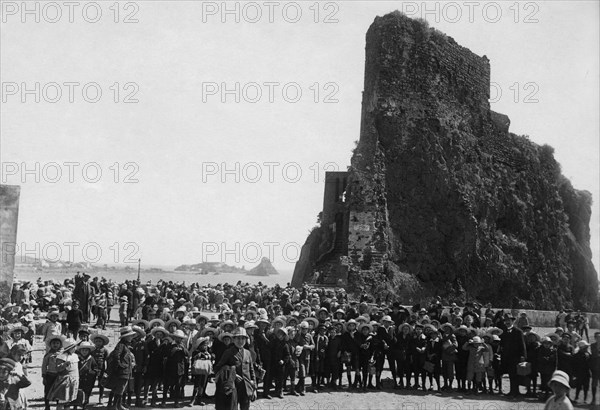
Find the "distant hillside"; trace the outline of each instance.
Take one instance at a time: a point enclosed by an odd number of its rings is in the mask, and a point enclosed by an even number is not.
[[[16,254],[15,257],[15,266],[21,266],[25,265],[28,266],[32,266],[52,269],[53,268],[61,269],[66,268],[90,269],[94,269],[96,268],[92,263],[83,261],[79,262],[75,262],[59,260],[54,260],[40,259],[32,257],[26,255]]]
[[[175,268],[174,271],[179,272],[202,272],[207,273],[211,272],[226,273],[246,273],[245,267],[239,268],[235,266],[231,266],[221,262],[201,262],[201,263],[189,265],[181,265]]]
[[[256,276],[263,276],[278,275],[279,273],[273,266],[271,262],[267,257],[263,257],[260,263],[254,268],[247,273],[247,275]]]

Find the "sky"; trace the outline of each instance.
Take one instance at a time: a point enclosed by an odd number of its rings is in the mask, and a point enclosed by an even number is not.
[[[268,256],[279,270],[290,271],[322,206],[325,170],[346,170],[359,134],[366,31],[375,18],[396,9],[425,20],[469,49],[491,59],[491,109],[511,117],[511,132],[528,135],[533,142],[554,146],[556,158],[575,188],[591,191],[594,201],[590,225],[594,265],[598,271],[600,236],[599,58],[598,1],[490,2],[414,2],[388,1],[294,2],[110,1],[63,3],[3,1],[0,28],[0,73],[2,100],[0,107],[0,141],[1,183],[21,185],[17,247],[21,253],[42,258],[122,264],[175,265],[214,260],[249,268]]]

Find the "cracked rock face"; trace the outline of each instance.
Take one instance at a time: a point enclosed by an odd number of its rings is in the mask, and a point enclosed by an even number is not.
[[[537,146],[526,138],[508,132],[508,116],[492,112],[489,107],[489,61],[456,44],[453,39],[395,12],[375,20],[367,34],[365,81],[360,142],[352,159],[350,208],[371,207],[379,217],[372,243],[384,249],[390,261],[400,271],[415,277],[427,288],[448,297],[462,294],[501,306],[516,306],[542,308],[572,307],[590,309],[595,307],[598,291],[597,274],[591,262],[589,223],[591,211],[591,196],[588,191],[576,191],[561,173],[550,146]]]
[[[400,296],[406,302],[437,295],[448,299],[469,298],[503,307],[598,309],[598,280],[591,258],[589,225],[592,199],[589,192],[576,190],[562,174],[550,146],[538,146],[525,137],[509,133],[509,117],[491,111],[489,106],[490,66],[487,58],[477,56],[448,37],[420,22],[395,12],[375,19],[367,34],[365,75],[360,140],[352,158],[346,197],[349,218],[348,247],[348,286],[354,290],[362,288],[380,296]],[[370,264],[373,255],[377,256],[377,263]],[[363,227],[358,233],[353,227]]]

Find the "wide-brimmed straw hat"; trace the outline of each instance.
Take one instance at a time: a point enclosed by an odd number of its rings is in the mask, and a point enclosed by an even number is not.
[[[385,322],[393,323],[393,321],[391,317],[392,316],[386,315],[382,317],[381,320],[382,323]]]
[[[244,324],[244,328],[249,329],[255,329],[259,327],[255,324],[255,322],[251,320],[245,323]]]
[[[66,339],[67,338],[63,335],[58,334],[54,334],[50,336],[49,336],[47,340],[46,341],[46,345],[49,346],[53,340],[59,340],[61,343],[61,347],[65,347]]]
[[[224,329],[225,326],[230,325],[230,326],[235,327],[235,323],[231,320],[225,320],[220,324],[220,328],[223,329]]]
[[[528,332],[524,335],[525,339],[530,336],[534,336],[536,340],[537,341],[539,342],[541,338],[536,332],[530,331],[532,332]]]
[[[218,334],[218,330],[217,328],[209,327],[205,327],[200,333],[201,336],[205,338],[208,333],[213,333],[211,334],[216,335]]]
[[[96,339],[100,339],[103,341],[104,345],[108,345],[109,343],[109,338],[106,336],[102,334],[98,333],[91,335],[90,339],[93,343]]]
[[[361,333],[363,328],[368,328],[370,333],[373,332],[373,328],[371,324],[367,323],[363,323],[359,325],[357,330]]]
[[[9,334],[12,338],[13,333],[17,331],[21,331],[23,334],[28,332],[29,330],[29,328],[24,326],[17,326],[9,330]]]
[[[316,330],[317,326],[318,328],[319,322],[316,318],[312,317],[309,317],[304,320],[310,323],[312,323],[314,329],[315,328]]]
[[[145,320],[141,319],[137,320],[135,320],[132,322],[132,326],[137,326],[144,329],[144,330],[148,328],[149,326],[149,322]]]
[[[284,340],[288,340],[288,332],[286,328],[285,327],[281,327],[283,328],[279,328],[276,332],[276,335],[280,334],[278,333],[283,333],[284,335]]]
[[[227,337],[232,338],[232,334],[228,332],[222,332],[217,336],[218,340],[222,342],[223,340],[223,338]]]
[[[92,343],[88,341],[85,341],[80,344],[79,345],[76,349],[78,351],[82,349],[89,349],[91,353],[94,349],[95,351],[95,345]]]
[[[412,326],[410,324],[406,323],[402,323],[399,327],[399,331],[402,332],[403,330],[403,328],[408,328],[410,333],[411,330],[412,332]]]
[[[137,333],[133,330],[131,326],[123,326],[125,327],[121,327],[119,331],[120,333],[119,340],[121,340],[125,338],[133,336],[137,336]]]
[[[425,331],[425,329],[430,329],[431,332],[436,332],[439,330],[432,324],[428,323],[423,326],[423,330]]]
[[[177,329],[179,330],[176,330],[172,333],[170,333],[170,336],[173,338],[181,340],[186,338],[186,337],[185,333],[181,330]]]
[[[163,327],[165,327],[165,322],[161,319],[158,318],[151,320],[148,325],[150,327],[148,328],[153,328],[155,324],[158,324],[158,326]]]
[[[171,325],[175,324],[178,330],[181,326],[181,322],[179,320],[175,319],[172,319],[166,322],[164,327],[168,330]]]
[[[503,334],[503,330],[497,327],[490,327],[488,328],[487,328],[486,332],[491,334],[495,334],[499,336]]]
[[[159,326],[151,329],[150,333],[153,337],[158,332],[164,333],[162,334],[165,336],[166,336],[170,333],[164,327],[160,326]]]
[[[440,330],[445,331],[449,330],[451,332],[449,333],[454,333],[455,329],[453,325],[449,323],[444,323],[440,325]]]
[[[137,333],[136,334],[138,338],[142,338],[146,336],[145,328],[144,330],[142,327],[135,325],[133,325],[132,328],[133,331]]]

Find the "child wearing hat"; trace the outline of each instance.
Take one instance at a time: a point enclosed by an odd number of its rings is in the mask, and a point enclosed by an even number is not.
[[[25,347],[21,345],[13,345],[9,353],[8,357],[16,362],[16,366],[17,370],[27,376],[27,365],[25,359],[28,353]]]
[[[290,360],[285,366],[285,371],[284,380],[287,380],[288,377],[290,381],[290,388],[289,395],[299,396],[299,394],[296,390],[296,377],[299,366],[299,357],[302,352],[302,347],[298,347],[296,339],[296,328],[291,326],[286,328],[288,335],[287,342],[290,353]]]
[[[458,348],[458,344],[456,337],[453,333],[454,329],[451,325],[446,323],[440,328],[444,331],[442,338],[442,353],[441,357],[442,363],[442,376],[444,380],[444,385],[441,390],[446,391],[451,391],[454,379],[454,368],[457,358]]]
[[[430,330],[426,348],[426,355],[427,361],[433,365],[429,370],[427,370],[429,381],[429,391],[433,391],[433,380],[435,380],[438,393],[441,388],[440,380],[441,368],[442,342],[440,338],[439,332],[435,327],[431,327]]]
[[[135,407],[143,407],[142,394],[144,383],[144,376],[143,374],[147,364],[148,356],[145,339],[146,335],[145,331],[142,327],[133,325],[132,329],[139,335],[133,340],[131,350],[134,356],[135,363],[130,381],[130,385],[127,394],[127,404],[130,408],[133,394],[135,394],[136,399],[135,403]],[[137,321],[141,326],[145,326],[143,321]]]
[[[314,337],[315,348],[312,355],[311,369],[313,381],[313,392],[317,393],[321,386],[321,385],[325,383],[325,373],[326,351],[329,340],[326,334],[326,326],[323,324],[319,324],[316,330],[316,334]]]
[[[570,389],[569,375],[563,371],[557,370],[552,375],[549,385],[553,392],[553,395],[546,401],[544,410],[573,410],[573,406],[568,397],[568,393]]]
[[[275,332],[275,336],[271,341],[270,345],[271,355],[271,370],[275,384],[275,395],[280,398],[283,398],[283,384],[285,376],[285,372],[284,372],[286,364],[291,360],[291,354],[287,340],[288,336],[286,328],[280,328]],[[265,398],[269,398],[269,386],[265,386]]]
[[[541,339],[541,345],[538,350],[537,355],[537,369],[540,374],[541,382],[540,388],[542,389],[541,397],[544,401],[547,400],[550,394],[550,388],[549,383],[553,373],[556,368],[557,355],[555,347],[552,341],[549,337],[546,336]]]
[[[191,371],[194,387],[192,397],[190,401],[190,405],[196,405],[203,406],[206,404],[201,401],[202,396],[204,395],[209,376],[212,371],[212,356],[208,350],[209,341],[209,337],[201,337],[197,339],[197,345],[192,354],[192,366]]]
[[[539,351],[539,347],[541,346],[540,339],[539,335],[531,330],[532,328],[529,326],[525,326],[525,329],[529,327],[529,331],[524,334],[525,338],[527,356],[527,360],[531,365],[531,373],[526,377],[527,389],[527,396],[537,397],[537,376],[538,372],[537,365],[537,355]]]
[[[341,331],[343,326],[339,321],[329,328],[329,343],[327,347],[327,367],[329,371],[330,382],[329,387],[336,390],[341,387],[341,380],[342,366],[339,358],[341,354],[342,338]]]
[[[43,358],[41,371],[44,388],[44,394],[45,410],[50,410],[49,392],[55,381],[58,376],[58,367],[57,362],[58,356],[63,346],[65,340],[64,336],[58,334],[48,336],[46,343],[47,345],[47,351]]]
[[[362,377],[360,386],[364,392],[367,390],[367,386],[369,373],[369,364],[371,360],[373,353],[373,348],[371,343],[373,336],[371,335],[372,327],[370,324],[365,323],[360,325],[358,330],[359,334],[360,343],[359,360],[359,364],[361,372]]]
[[[101,293],[95,298],[95,302],[97,318],[96,324],[93,326],[96,328],[106,329],[107,311],[107,298],[105,293]]]
[[[59,314],[59,310],[50,310],[47,315],[47,322],[43,326],[41,331],[43,338],[44,342],[48,342],[49,338],[57,334],[62,334],[62,325],[58,322]]]
[[[91,353],[95,348],[94,344],[88,341],[81,342],[76,350],[79,357],[78,368],[79,366],[79,387],[84,393],[84,397],[83,406],[88,405],[97,376],[98,376],[99,370],[97,363]]]
[[[29,341],[23,337],[25,333],[29,330],[28,328],[23,326],[19,326],[12,329],[8,334],[12,337],[12,341],[10,345],[11,350],[15,346],[21,346],[24,351],[23,360],[21,363],[25,363],[30,361],[31,354],[32,350],[32,347]]]
[[[485,370],[489,365],[490,357],[488,348],[479,336],[475,336],[462,346],[462,349],[469,352],[469,355],[467,367],[467,381],[471,386],[472,392],[477,395],[482,387],[482,383],[485,376]]]
[[[128,298],[125,296],[123,296],[119,298],[119,314],[121,326],[124,327],[128,325],[129,318],[128,311]]]
[[[104,391],[104,387],[102,382],[104,375],[106,371],[106,360],[109,353],[106,347],[109,341],[107,337],[101,334],[95,334],[91,337],[91,341],[94,345],[94,349],[92,349],[91,353],[97,365],[98,371],[98,383],[99,393],[98,404],[102,404],[102,402]]]
[[[591,354],[589,351],[589,343],[584,340],[580,340],[577,345],[577,349],[573,357],[573,386],[575,389],[575,395],[573,403],[577,403],[580,393],[583,389],[583,395],[584,403],[586,403],[589,388],[591,371],[590,366],[590,360]]]
[[[172,389],[175,406],[178,406],[179,400],[184,398],[183,394],[183,390],[188,373],[189,357],[189,353],[184,345],[186,337],[182,330],[177,330],[170,335],[173,341],[169,347],[165,364],[164,383],[162,404],[165,405],[168,391]]]
[[[72,308],[68,311],[66,316],[66,320],[68,327],[68,333],[73,339],[77,340],[79,330],[81,326],[84,321],[83,311],[79,308],[80,304],[78,300],[74,300],[72,304]]]
[[[25,410],[27,407],[27,400],[21,389],[25,388],[31,385],[31,383],[25,374],[18,370],[16,362],[9,358],[2,358],[0,361],[0,409],[21,410]]]
[[[410,332],[410,325],[400,325],[401,333],[398,335],[396,345],[398,347],[404,344],[403,340],[407,336],[409,336],[410,365],[407,380],[407,387],[410,387],[410,383],[411,375],[414,375],[413,389],[418,389],[421,387],[423,391],[427,390],[426,385],[426,372],[424,368],[426,360],[427,338],[423,333],[423,324],[415,323],[414,334],[406,333],[407,331]]]
[[[57,376],[54,382],[50,388],[47,396],[50,401],[56,401],[59,405],[59,409],[63,406],[77,399],[77,395],[79,387],[79,371],[78,366],[79,358],[75,351],[77,345],[72,339],[69,345],[64,347],[63,351],[58,353],[56,357],[56,364]]]
[[[135,358],[130,349],[133,340],[138,334],[129,326],[125,326],[120,329],[120,336],[119,341],[113,350],[107,358],[107,377],[105,387],[111,390],[111,394],[114,398],[114,406],[116,410],[123,410],[127,408],[123,405],[123,397],[125,393],[135,365]],[[111,402],[109,396],[109,407]]]

